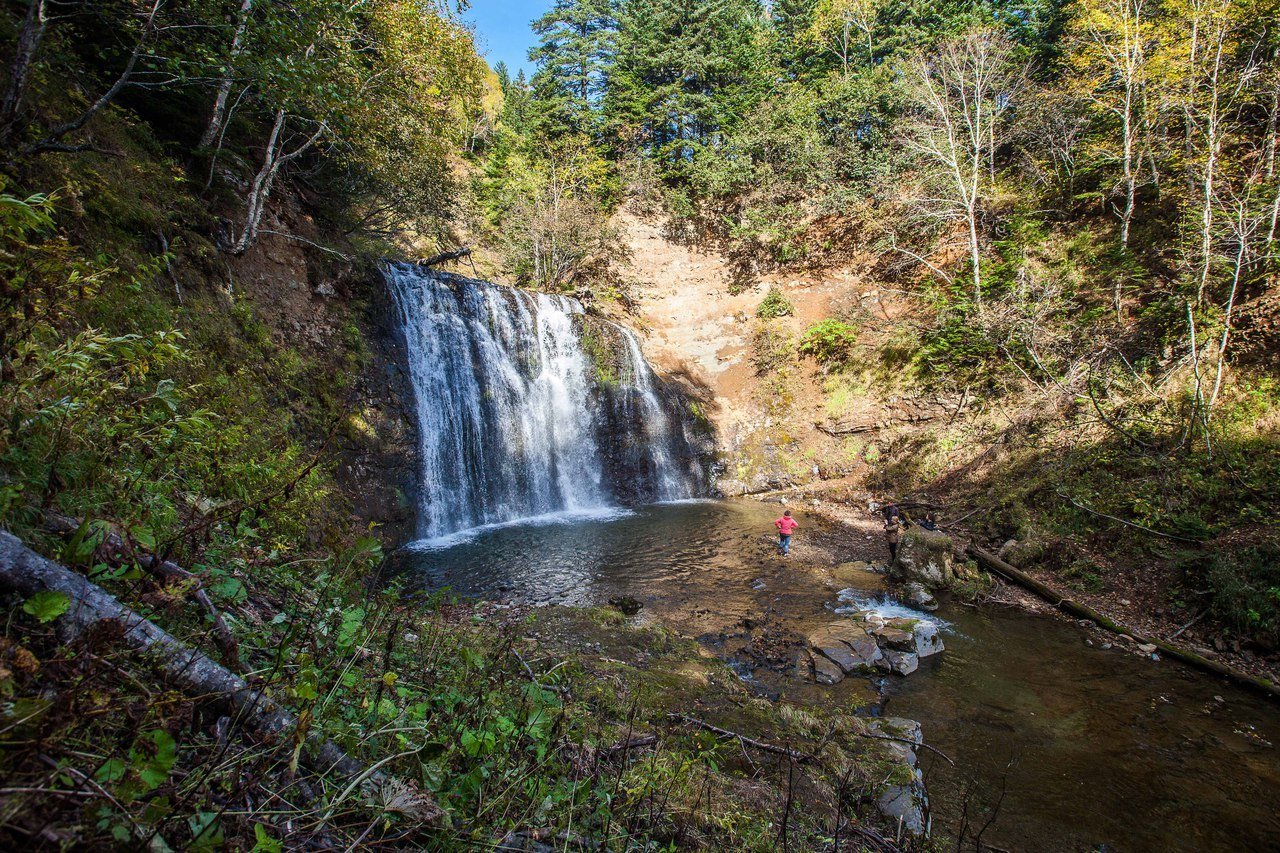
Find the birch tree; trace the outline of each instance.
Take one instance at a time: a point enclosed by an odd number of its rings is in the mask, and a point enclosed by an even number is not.
[[[914,201],[927,218],[964,227],[975,303],[982,305],[982,235],[979,220],[983,206],[995,185],[995,157],[1008,129],[1007,119],[1026,80],[1026,67],[1017,57],[1015,46],[1003,33],[983,29],[964,36],[943,41],[931,52],[915,54],[904,68],[912,110],[902,139],[908,150],[915,154],[926,191]]]
[[[866,61],[869,65],[874,59],[873,30],[878,10],[877,0],[820,0],[814,10],[814,18],[809,33],[810,40],[833,52],[840,60],[843,75],[849,75],[855,47],[865,41]]]
[[[1101,154],[1105,159],[1117,161],[1116,189],[1121,198],[1119,205],[1113,205],[1121,221],[1120,242],[1123,249],[1128,250],[1131,227],[1136,210],[1138,190],[1149,174],[1141,167],[1148,155],[1153,117],[1150,113],[1148,51],[1156,45],[1157,34],[1152,19],[1156,0],[1084,0],[1071,35],[1070,46],[1074,86],[1097,112],[1114,123],[1115,130],[1104,137]],[[1118,315],[1122,296],[1118,277],[1114,299]]]

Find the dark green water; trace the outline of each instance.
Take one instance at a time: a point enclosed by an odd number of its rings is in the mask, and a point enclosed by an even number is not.
[[[937,830],[955,832],[968,798],[971,824],[987,821],[979,810],[1000,800],[1000,809],[982,841],[1009,850],[1280,850],[1280,752],[1280,705],[1179,665],[1086,645],[1086,634],[1068,622],[1004,608],[974,609],[945,603],[938,615],[950,622],[946,653],[925,661],[915,675],[885,681],[884,713],[921,720],[927,742],[956,760],[957,770],[923,753]],[[646,604],[646,612],[694,635],[722,630],[772,607],[800,631],[831,618],[832,592],[773,555],[768,533],[779,508],[745,501],[646,507],[626,514],[493,529],[447,547],[407,552],[407,571],[425,587],[447,585],[463,595],[547,603],[600,604],[617,595],[632,595]],[[788,695],[809,701],[862,702],[863,685],[846,683],[832,688],[798,687]],[[868,575],[866,592],[874,595],[878,581]],[[805,526],[801,528],[798,558],[803,559]]]

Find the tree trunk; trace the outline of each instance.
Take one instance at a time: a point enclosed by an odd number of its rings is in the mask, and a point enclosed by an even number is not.
[[[205,590],[199,576],[157,555],[140,555],[135,553],[132,545],[120,534],[113,531],[107,533],[100,545],[95,549],[94,559],[117,567],[135,562],[155,575],[170,580],[194,584],[192,596],[208,615],[213,625],[213,638],[227,665],[235,672],[242,671],[237,641]],[[50,532],[61,534],[73,533],[81,528],[82,521],[49,511],[45,513],[44,529]]]
[[[47,25],[45,0],[31,0],[17,44],[13,61],[10,66],[8,82],[0,102],[0,135],[7,137],[13,134],[29,82],[30,73]]]
[[[118,642],[147,657],[168,683],[191,695],[203,697],[225,706],[254,739],[269,744],[288,743],[299,730],[298,718],[260,691],[203,654],[187,646],[80,575],[27,549],[14,535],[0,529],[0,588],[27,596],[46,591],[63,593],[71,605],[58,622],[74,639],[98,623],[117,622],[124,630]],[[336,745],[316,735],[309,735],[303,759],[317,773],[337,772],[344,777],[364,777],[377,782],[381,778]]]
[[[285,109],[278,109],[268,142],[262,166],[254,179],[249,195],[246,222],[240,238],[233,250],[233,254],[240,255],[247,251],[256,242],[262,217],[277,174],[284,165],[309,150],[327,130],[327,122],[321,122],[314,134],[289,153],[282,153],[283,143],[281,138],[286,119]]]
[[[989,571],[999,574],[1033,592],[1058,609],[1075,617],[1087,619],[1114,633],[1128,636],[1139,643],[1153,645],[1169,656],[1259,690],[1274,698],[1280,698],[1280,687],[1267,679],[1250,675],[1161,640],[1147,637],[1128,628],[1089,608],[1063,596],[1052,588],[1040,582],[1006,562],[971,544],[967,550],[968,554]]]
[[[243,42],[254,0],[242,0],[229,54],[227,67],[218,87],[210,120],[199,142],[199,148],[208,148],[219,138],[227,116],[227,104],[234,81],[234,70],[236,62],[243,49]]]
[[[233,250],[233,254],[242,254],[255,243],[263,211],[277,170],[279,141],[285,123],[286,115],[284,109],[279,109],[276,114],[272,129],[265,150],[263,162],[253,181],[249,194],[246,220],[242,233]]]

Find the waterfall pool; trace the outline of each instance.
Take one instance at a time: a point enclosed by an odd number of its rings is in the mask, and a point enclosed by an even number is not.
[[[1280,815],[1274,807],[1280,787],[1280,706],[1171,661],[1152,661],[1121,650],[1086,644],[1086,634],[1070,622],[1002,607],[972,608],[945,599],[937,616],[946,621],[944,653],[923,661],[915,675],[884,679],[879,699],[869,699],[865,679],[849,679],[831,688],[799,683],[780,689],[785,700],[838,703],[922,721],[927,743],[956,760],[956,769],[923,752],[936,829],[954,833],[967,810],[971,834],[988,821],[990,807],[1000,804],[982,843],[1010,850],[1259,850],[1280,848]],[[862,587],[842,593],[811,567],[820,561],[866,558],[848,550],[874,548],[880,543],[841,540],[833,526],[809,522],[802,513],[796,558],[787,562],[776,556],[769,530],[780,508],[748,501],[703,501],[640,507],[593,518],[559,516],[477,530],[400,552],[405,577],[424,588],[448,587],[460,595],[542,604],[594,605],[625,594],[645,604],[640,618],[657,618],[692,636],[721,637],[742,621],[771,611],[800,633],[834,618],[849,599],[872,600],[885,593],[878,576],[868,573]]]

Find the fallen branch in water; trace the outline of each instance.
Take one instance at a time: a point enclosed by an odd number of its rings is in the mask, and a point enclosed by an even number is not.
[[[814,755],[756,740],[736,732],[713,725],[688,715],[672,713],[668,714],[669,718],[709,731],[720,736],[737,739],[739,743],[769,753],[781,755],[799,761],[810,761],[815,759]]]
[[[1085,606],[1063,596],[1055,590],[1002,560],[975,546],[970,545],[967,553],[989,570],[999,574],[1030,590],[1058,609],[1077,617],[1087,619],[1118,635],[1127,635],[1141,644],[1153,646],[1171,657],[1258,690],[1274,698],[1280,699],[1280,686],[1265,678],[1254,676],[1221,663],[1211,660],[1162,640],[1146,637]]]
[[[268,745],[287,744],[299,733],[299,718],[200,651],[194,650],[128,607],[83,576],[26,548],[17,537],[0,529],[0,589],[29,596],[46,591],[62,593],[71,604],[58,621],[59,629],[73,640],[98,624],[114,622],[121,627],[118,642],[144,656],[168,683],[190,695],[204,697],[234,713],[246,732],[254,739]],[[335,744],[315,734],[308,734],[301,759],[317,773],[335,772],[345,778],[380,783],[387,777],[353,758]],[[429,811],[434,818],[442,814],[432,801]]]
[[[922,748],[930,751],[944,759],[950,765],[954,767],[955,763],[949,756],[937,749],[923,742],[916,743],[916,741],[904,738],[866,733],[859,733],[860,737],[871,739],[891,741],[898,742],[910,745],[916,748]]]

